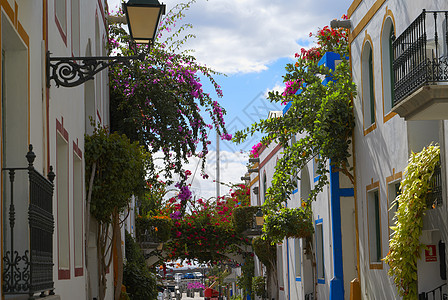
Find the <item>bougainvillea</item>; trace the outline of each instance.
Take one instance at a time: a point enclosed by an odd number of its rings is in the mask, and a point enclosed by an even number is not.
[[[212,77],[217,73],[211,69],[202,65],[187,51],[180,51],[186,41],[194,35],[183,32],[192,27],[189,23],[176,28],[176,22],[184,16],[185,12],[195,0],[174,7],[160,22],[158,35],[154,44],[150,47],[137,46],[129,47],[129,37],[126,31],[119,25],[111,25],[109,29],[110,36],[109,43],[112,52],[117,52],[123,55],[132,55],[135,51],[145,53],[145,59],[141,61],[135,60],[127,65],[115,65],[109,69],[110,91],[111,129],[125,134],[133,141],[138,141],[153,153],[162,151],[165,167],[165,177],[170,178],[174,172],[182,175],[182,165],[191,156],[195,155],[201,158],[203,167],[210,142],[208,138],[209,129],[214,128],[225,140],[232,139],[226,131],[223,117],[225,112],[218,102],[212,98],[212,94],[204,90],[201,79],[209,80],[214,88],[215,97],[222,98],[222,90]],[[210,119],[210,124],[207,123],[202,114],[204,111]]]
[[[165,205],[159,212],[159,216],[172,219],[171,240],[164,245],[164,251],[167,253],[168,259],[179,259],[192,262],[194,260],[205,263],[210,263],[228,259],[226,253],[239,253],[242,251],[236,245],[247,245],[250,243],[248,239],[235,231],[232,221],[233,212],[235,208],[248,204],[249,190],[245,185],[237,185],[232,189],[230,197],[222,197],[217,200],[192,199],[184,186],[178,185],[179,189],[178,194],[166,201]],[[183,213],[181,212],[182,206],[187,208]],[[184,201],[188,203],[185,205],[180,204]]]
[[[261,144],[263,143],[258,143],[253,146],[251,151],[250,152],[250,157],[256,158],[259,157],[259,153],[263,145]]]
[[[191,202],[190,211],[186,212],[183,218],[179,219],[173,219],[173,225],[172,232],[173,240],[166,245],[164,249],[168,252],[168,257],[171,259],[196,260],[200,262],[210,262],[219,261],[225,259],[225,254],[229,252],[239,251],[234,245],[248,243],[248,240],[235,232],[231,219],[233,208],[239,206],[230,198],[226,199],[220,199],[215,202],[198,199],[195,203]],[[171,215],[176,213],[178,206],[174,201],[171,205],[173,211]]]

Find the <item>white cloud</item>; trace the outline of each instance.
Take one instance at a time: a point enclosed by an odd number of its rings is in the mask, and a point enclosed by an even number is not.
[[[282,57],[290,57],[302,47],[308,46],[310,42],[308,34],[316,31],[318,27],[328,25],[331,19],[338,18],[346,12],[352,0],[341,0],[336,7],[334,2],[329,0],[304,0],[300,1],[294,0],[212,0],[208,1],[198,0],[186,14],[185,22],[193,24],[194,27],[192,33],[198,37],[189,41],[187,47],[195,50],[195,56],[199,61],[216,70],[227,74],[238,73],[258,72],[267,69],[269,64]],[[167,10],[172,8],[178,3],[187,1],[173,0],[166,0]],[[121,0],[108,0],[110,8],[113,10]]]
[[[196,198],[200,198],[207,199],[212,197],[216,197],[216,182],[213,181],[216,179],[216,151],[210,151],[207,156],[205,172],[210,177],[204,180],[201,176],[200,164],[198,167],[198,158],[194,157],[190,158],[188,164],[183,165],[185,170],[190,170],[193,174],[187,182],[191,185],[190,189]],[[241,178],[247,171],[246,164],[248,160],[248,156],[247,153],[224,151],[220,151],[220,182],[228,184],[235,184],[242,183]],[[220,197],[229,193],[230,187],[220,184]],[[157,163],[160,160],[156,160]]]

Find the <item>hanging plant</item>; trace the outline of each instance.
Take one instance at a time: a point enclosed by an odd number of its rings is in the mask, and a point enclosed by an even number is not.
[[[254,294],[263,299],[266,299],[267,294],[266,289],[266,278],[263,276],[256,276],[252,278],[252,290],[254,293]]]
[[[263,231],[274,243],[278,243],[282,242],[284,238],[305,238],[312,235],[314,231],[311,216],[312,215],[311,210],[306,207],[302,207],[298,208],[282,208],[265,216],[265,221]]]
[[[268,269],[273,267],[275,264],[277,257],[276,245],[271,242],[271,240],[265,237],[258,236],[258,237],[253,238],[252,242],[252,246],[254,251],[258,258]]]
[[[232,221],[236,232],[238,233],[242,233],[244,231],[253,227],[255,220],[255,216],[256,212],[260,209],[260,206],[241,206],[234,209]]]
[[[164,216],[145,216],[147,217],[138,216],[136,219],[136,232],[139,239],[143,235],[150,235],[150,239],[152,239],[156,242],[165,242],[169,240],[171,236],[171,233],[173,225],[171,218]]]
[[[405,171],[405,176],[400,185],[401,193],[391,205],[395,205],[398,201],[398,207],[395,217],[395,226],[391,227],[394,232],[389,244],[390,249],[388,255],[383,259],[390,267],[388,274],[394,277],[394,282],[398,288],[398,291],[404,300],[418,299],[417,274],[417,261],[424,246],[420,241],[420,236],[422,232],[423,222],[422,218],[427,207],[426,198],[430,189],[430,180],[439,161],[440,150],[438,146],[431,146],[424,148],[420,153],[412,153]]]

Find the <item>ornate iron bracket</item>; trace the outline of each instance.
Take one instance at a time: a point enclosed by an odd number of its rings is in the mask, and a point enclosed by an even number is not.
[[[146,57],[144,51],[138,55],[128,56],[115,56],[111,57],[105,56],[79,57],[51,57],[49,50],[46,57],[47,87],[50,87],[50,80],[52,79],[56,82],[56,86],[73,87],[80,85],[89,80],[93,79],[96,74],[108,67],[117,63],[129,63],[129,61],[137,59],[142,60]]]

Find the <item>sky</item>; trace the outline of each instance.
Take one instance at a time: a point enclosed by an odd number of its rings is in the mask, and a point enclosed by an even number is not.
[[[353,0],[197,0],[186,13],[186,17],[181,21],[194,25],[190,32],[197,37],[188,41],[187,48],[192,49],[198,62],[227,75],[215,76],[215,79],[222,88],[224,97],[220,99],[216,98],[227,111],[225,118],[226,126],[229,133],[243,129],[262,118],[266,118],[270,110],[282,110],[281,106],[271,103],[266,99],[268,91],[284,89],[282,77],[285,73],[285,64],[293,62],[294,54],[305,48],[312,46],[313,40],[308,34],[328,25],[332,19],[339,19],[345,14]],[[248,150],[263,137],[258,134],[239,145],[226,141],[220,141],[220,181],[228,183],[241,183],[240,177],[247,171]],[[210,176],[210,180],[202,180],[198,174],[194,178],[191,189],[196,197],[209,198],[215,196],[216,151],[215,140],[212,133],[212,142],[206,171]],[[182,0],[158,0],[166,4],[167,12]],[[116,11],[121,0],[107,0],[111,11]],[[193,172],[198,162],[192,159],[187,167]],[[212,86],[203,81],[204,91],[213,92]],[[229,188],[221,186],[221,195],[227,193]]]

